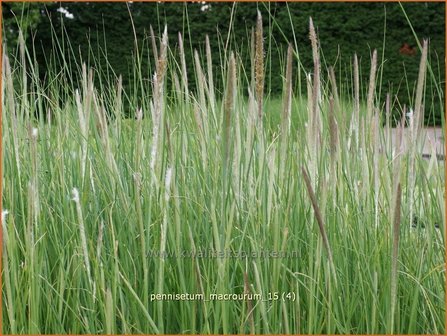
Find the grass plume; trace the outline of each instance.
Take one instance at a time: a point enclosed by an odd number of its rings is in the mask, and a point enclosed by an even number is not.
[[[264,49],[263,38],[264,40],[263,31],[263,26],[262,17],[260,11],[258,11],[257,16],[257,21],[255,35],[255,86],[256,98],[258,106],[258,117],[260,121],[262,121],[263,115],[263,106],[264,84]]]

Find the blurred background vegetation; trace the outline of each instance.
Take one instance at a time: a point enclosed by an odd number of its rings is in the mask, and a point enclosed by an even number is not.
[[[347,97],[351,97],[352,59],[354,52],[359,56],[362,85],[365,93],[370,69],[370,57],[373,49],[377,49],[379,58],[379,87],[377,96],[382,103],[389,92],[400,112],[404,104],[411,107],[418,70],[420,53],[417,43],[428,37],[430,44],[431,73],[427,80],[425,121],[427,125],[440,124],[444,108],[445,62],[445,2],[409,3],[291,3],[280,2],[264,3],[195,2],[189,3],[140,2],[120,3],[93,2],[35,3],[14,3],[3,2],[3,37],[7,51],[13,60],[18,58],[18,28],[22,28],[31,59],[36,61],[41,79],[47,82],[50,67],[57,74],[57,68],[63,61],[71,72],[70,80],[76,81],[79,74],[79,65],[83,62],[96,69],[95,80],[115,84],[118,76],[122,75],[124,87],[129,97],[138,95],[137,85],[146,85],[149,93],[154,64],[149,29],[151,24],[156,36],[161,36],[163,26],[167,23],[171,47],[178,46],[178,31],[183,35],[188,71],[190,89],[195,90],[195,82],[192,57],[195,48],[203,55],[205,51],[205,36],[209,35],[212,49],[217,87],[222,87],[222,73],[220,65],[226,54],[225,47],[237,51],[245,66],[245,72],[250,78],[250,44],[251,28],[255,26],[257,10],[261,11],[264,21],[266,80],[266,94],[272,97],[280,96],[283,81],[281,76],[286,49],[289,41],[298,49],[300,70],[294,73],[295,94],[306,93],[305,74],[312,71],[312,54],[308,35],[309,17],[313,18],[320,41],[324,72],[330,66],[334,66],[340,91]],[[137,50],[144,81],[137,84],[135,70]],[[412,52],[406,52],[402,48],[406,43]],[[135,35],[138,42],[138,50],[135,46]],[[172,48],[172,52],[178,53],[178,49]],[[435,81],[440,84],[438,88],[434,86]]]

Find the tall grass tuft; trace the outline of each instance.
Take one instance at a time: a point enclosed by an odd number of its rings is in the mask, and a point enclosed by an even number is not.
[[[443,195],[445,182],[443,162],[437,160],[434,145],[429,162],[418,157],[426,134],[421,130],[425,92],[438,84],[433,76],[425,77],[424,69],[430,66],[427,43],[421,61],[419,81],[414,94],[414,112],[409,118],[416,145],[405,139],[407,106],[396,130],[392,130],[392,116],[402,104],[390,94],[385,103],[380,100],[380,80],[362,83],[359,74],[362,61],[355,56],[352,62],[352,89],[337,86],[334,69],[324,62],[313,20],[308,23],[313,65],[308,69],[302,63],[297,44],[289,45],[283,61],[283,93],[278,97],[265,95],[265,65],[264,50],[270,55],[273,47],[264,41],[260,13],[252,32],[250,70],[230,27],[226,36],[217,40],[219,51],[212,49],[211,36],[205,38],[203,50],[193,50],[193,66],[187,66],[180,34],[178,44],[168,45],[167,26],[159,39],[150,27],[150,40],[134,47],[140,52],[131,68],[131,89],[124,87],[124,78],[107,68],[110,78],[105,82],[102,62],[93,56],[84,62],[71,57],[75,54],[65,39],[50,61],[47,78],[41,81],[32,61],[22,38],[16,56],[3,57],[2,88],[3,207],[2,214],[3,248],[3,334],[128,334],[181,333],[188,334],[275,333],[314,334],[445,333],[445,257],[444,228],[440,226],[445,210]],[[158,295],[187,294],[203,294],[199,300],[158,299]],[[155,70],[144,69],[141,64],[141,54],[155,56]],[[300,72],[306,73],[307,96],[300,93]],[[215,69],[224,74],[222,85],[213,83]],[[239,296],[231,299],[212,298],[213,294]],[[269,15],[269,27],[276,29],[274,16]],[[40,116],[51,110],[51,122]],[[385,109],[386,127],[379,121]],[[409,224],[409,214],[419,226]]]

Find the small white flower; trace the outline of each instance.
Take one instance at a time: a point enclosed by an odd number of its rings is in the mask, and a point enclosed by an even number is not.
[[[37,138],[38,133],[38,129],[36,128],[32,128],[32,132],[31,133],[32,137]]]
[[[72,199],[75,203],[79,203],[79,192],[77,188],[73,188],[72,191]]]

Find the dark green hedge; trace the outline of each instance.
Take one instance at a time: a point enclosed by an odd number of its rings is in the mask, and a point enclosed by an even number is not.
[[[194,67],[191,61],[192,50],[197,49],[203,54],[205,35],[210,36],[215,62],[216,83],[221,89],[220,60],[230,30],[229,46],[238,52],[249,74],[249,43],[250,30],[255,24],[257,8],[263,13],[266,51],[266,94],[279,95],[282,89],[281,64],[285,53],[287,40],[296,43],[302,65],[301,76],[295,75],[296,91],[300,90],[298,86],[301,77],[301,91],[305,92],[304,72],[312,69],[311,51],[308,36],[309,16],[313,18],[321,44],[324,71],[330,65],[335,67],[340,87],[345,94],[350,94],[352,71],[350,65],[354,52],[359,56],[363,88],[368,83],[371,50],[378,49],[381,86],[377,92],[381,101],[388,92],[402,104],[411,105],[415,81],[417,77],[420,52],[415,55],[402,55],[398,49],[405,43],[417,48],[417,41],[399,3],[251,3],[190,3],[133,3],[128,6],[124,3],[75,3],[61,3],[67,11],[73,14],[73,20],[56,11],[60,5],[56,3],[36,4],[42,14],[38,23],[33,25],[36,56],[41,64],[41,73],[45,73],[45,59],[54,42],[48,19],[52,22],[59,40],[65,42],[65,52],[68,53],[68,40],[76,57],[80,54],[84,61],[106,70],[107,61],[117,74],[122,74],[125,88],[135,88],[132,70],[135,59],[134,37],[129,12],[131,12],[142,55],[142,68],[148,88],[152,71],[152,53],[148,36],[149,24],[160,36],[165,22],[168,26],[171,47],[177,45],[177,32],[182,31],[190,73]],[[426,99],[426,124],[440,123],[443,106],[433,83],[441,83],[441,92],[444,93],[445,55],[445,3],[406,3],[402,5],[419,39],[428,38],[430,42],[430,58],[433,76],[428,75]],[[15,30],[11,18],[11,4],[3,3],[3,15],[10,31]],[[60,38],[63,25],[68,39]],[[190,88],[195,89],[194,77],[190,76]],[[32,39],[28,37],[28,44],[32,44]]]

